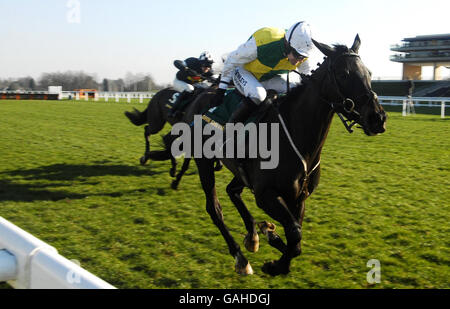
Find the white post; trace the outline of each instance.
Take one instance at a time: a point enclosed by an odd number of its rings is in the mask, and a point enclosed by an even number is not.
[[[99,100],[99,96],[97,92],[95,92],[94,95],[94,100],[97,102]]]
[[[139,96],[139,103],[143,103],[143,96],[141,93]]]
[[[127,94],[127,103],[131,103],[131,95],[129,94]]]
[[[85,97],[85,101],[89,101],[89,93],[88,92],[84,92]]]
[[[406,108],[407,108],[407,104],[406,100],[403,100],[403,108],[402,115],[405,116],[407,115]]]
[[[119,94],[116,93],[115,97],[115,101],[118,102],[119,102]]]
[[[14,288],[53,289],[76,288],[84,289],[103,288],[110,289],[114,287],[58,254],[56,249],[40,240],[6,220],[0,217],[0,248],[4,249],[0,251],[0,282],[4,279],[8,279],[8,283]]]
[[[76,100],[79,101],[80,99],[80,93],[78,92],[76,92]]]
[[[105,102],[108,102],[109,98],[109,94],[107,93],[105,93],[104,98],[105,98]]]
[[[441,118],[445,118],[445,101],[442,101],[441,104]]]

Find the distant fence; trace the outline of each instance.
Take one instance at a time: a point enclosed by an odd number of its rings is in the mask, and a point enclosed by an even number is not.
[[[87,94],[82,93],[84,92],[72,91],[63,91],[60,95],[60,99],[83,100],[87,101],[91,99],[95,101],[99,101],[99,99],[103,99],[106,102],[112,101],[117,102],[125,101],[131,104],[131,100],[135,99],[139,100],[139,103],[143,103],[145,99],[150,99],[154,96],[154,92],[95,92]]]
[[[22,91],[0,91],[0,99],[5,100],[58,100],[59,94],[57,93],[51,93],[44,91],[26,91],[28,92]]]
[[[0,282],[8,282],[12,287],[22,289],[113,289],[115,288],[111,285],[58,254],[57,250],[53,247],[40,240],[1,217],[0,218]]]
[[[378,96],[379,100],[382,105],[402,106],[402,115],[405,116],[414,111],[414,107],[422,107],[441,108],[441,118],[445,118],[445,108],[450,106],[450,98],[446,97],[416,97],[394,96]]]
[[[144,100],[151,99],[156,92],[101,92],[71,91],[64,91],[56,93],[45,91],[0,91],[0,99],[9,100],[60,100],[64,99],[79,100],[85,100],[87,101],[91,99],[98,102],[101,99],[107,102],[126,102],[131,103],[131,100],[139,100],[139,103],[144,103]]]

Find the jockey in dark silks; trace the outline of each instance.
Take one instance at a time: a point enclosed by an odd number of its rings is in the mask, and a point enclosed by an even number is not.
[[[174,117],[178,116],[178,111],[181,102],[193,97],[196,94],[198,94],[197,89],[204,89],[210,87],[205,81],[211,80],[213,73],[211,69],[213,62],[211,55],[207,52],[203,52],[199,58],[192,57],[188,58],[183,61],[179,60],[174,61],[174,65],[179,70],[173,83],[173,88],[180,93],[177,100],[174,104],[169,115],[170,117]]]

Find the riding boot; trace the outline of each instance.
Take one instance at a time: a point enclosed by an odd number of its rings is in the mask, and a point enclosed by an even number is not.
[[[190,97],[191,93],[186,91],[182,91],[184,92],[181,92],[177,99],[177,101],[173,104],[172,108],[169,112],[168,116],[172,118],[174,118],[178,116],[179,112],[178,110],[179,110],[181,103],[182,102],[186,99]]]
[[[258,107],[252,100],[248,98],[244,98],[244,99],[238,107],[229,118],[228,123],[245,123],[245,122],[248,118]]]
[[[249,116],[259,107],[252,100],[248,98],[244,98],[244,99],[238,107],[229,118],[228,123],[245,123]],[[237,167],[239,171],[241,178],[243,182],[247,187],[252,188],[252,187],[249,181],[247,173],[244,166],[245,159],[240,159],[236,159]],[[239,132],[238,135],[239,137]]]

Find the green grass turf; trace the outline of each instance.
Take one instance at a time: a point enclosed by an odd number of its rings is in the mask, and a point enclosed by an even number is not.
[[[143,109],[146,104],[126,103],[27,101],[0,101],[0,215],[55,247],[67,258],[79,260],[84,268],[119,288],[418,288],[449,288],[450,267],[449,190],[450,163],[449,120],[433,115],[419,115],[404,117],[395,111],[389,114],[388,131],[381,136],[367,137],[359,130],[350,136],[339,121],[335,119],[323,151],[321,182],[317,190],[307,201],[303,235],[303,254],[294,260],[289,275],[272,278],[261,271],[263,263],[280,257],[262,236],[259,253],[244,252],[255,270],[254,276],[241,277],[234,272],[234,259],[229,255],[225,242],[205,210],[205,203],[194,162],[176,192],[170,189],[169,162],[153,162],[143,167],[137,163],[144,150],[143,127],[134,127],[122,114],[134,107]],[[232,175],[225,170],[218,173],[217,182],[226,224],[237,241],[242,244],[246,229],[237,211],[226,196],[225,189]],[[366,280],[369,259],[378,259],[381,263],[381,284],[369,285]],[[255,206],[251,193],[246,189],[244,198],[252,214],[259,221],[271,219]],[[157,135],[151,138],[153,149],[161,148],[161,138]]]

